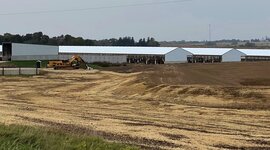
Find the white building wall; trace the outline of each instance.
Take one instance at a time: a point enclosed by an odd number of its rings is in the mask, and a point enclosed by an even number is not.
[[[181,48],[178,48],[170,52],[165,55],[165,64],[174,63],[186,63],[187,61],[187,56],[191,55],[193,54]]]
[[[43,56],[47,56],[58,55],[59,47],[57,46],[38,45],[30,44],[24,44],[12,43],[12,56]]]
[[[245,54],[235,49],[233,49],[231,50],[226,53],[222,55],[222,62],[241,62],[241,56],[245,56]]]
[[[2,55],[2,45],[0,45],[0,58]]]
[[[14,61],[23,60],[56,60],[60,59],[58,57],[58,55],[29,55],[25,56],[11,56],[11,60],[16,60]]]
[[[73,55],[79,55],[85,62],[90,63],[97,62],[101,62],[118,63],[126,63],[127,61],[127,55],[123,55],[109,54],[69,54],[59,53],[59,59],[62,60],[66,60],[70,59]]]

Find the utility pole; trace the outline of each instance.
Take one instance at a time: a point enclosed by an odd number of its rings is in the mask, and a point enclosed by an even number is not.
[[[211,34],[212,34],[211,31],[211,24],[209,24],[209,42],[211,42],[211,37],[212,39]]]

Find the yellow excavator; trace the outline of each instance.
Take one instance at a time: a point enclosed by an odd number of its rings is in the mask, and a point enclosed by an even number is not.
[[[53,61],[49,61],[47,65],[47,68],[54,68],[56,70],[69,70],[80,69],[84,69],[91,70],[91,69],[80,56],[76,55],[74,55],[68,60],[61,60]]]

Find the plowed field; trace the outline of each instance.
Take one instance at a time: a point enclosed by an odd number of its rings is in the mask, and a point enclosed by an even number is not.
[[[46,126],[70,132],[100,136],[110,141],[114,141],[136,145],[144,149],[270,149],[270,63],[229,63],[227,64],[194,64],[147,66],[139,65],[111,68],[101,71],[86,71],[82,70],[66,71],[43,70],[47,73],[41,76],[27,77],[0,77],[1,86],[0,91],[0,123],[11,124],[18,124],[34,126]]]

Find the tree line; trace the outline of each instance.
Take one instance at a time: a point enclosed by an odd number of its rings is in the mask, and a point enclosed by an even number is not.
[[[118,39],[114,38],[101,40],[97,40],[85,39],[81,37],[74,37],[70,35],[63,35],[54,37],[50,37],[46,35],[41,32],[37,32],[24,35],[6,33],[2,35],[0,35],[0,43],[7,42],[19,43],[32,44],[53,45],[67,45],[82,46],[151,46],[156,47],[160,46],[159,42],[158,42],[153,38],[151,37],[139,39],[139,41],[135,41],[133,37],[121,37]]]

